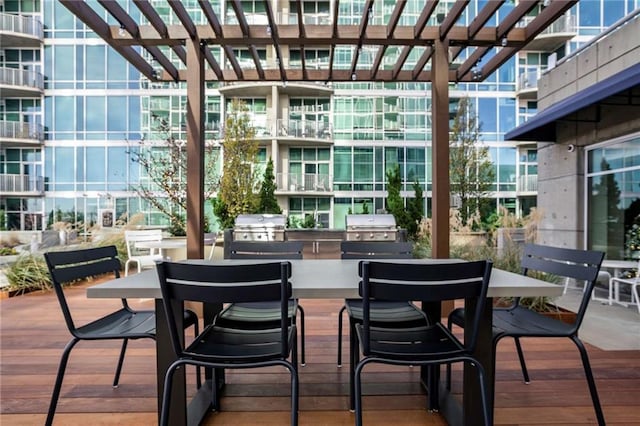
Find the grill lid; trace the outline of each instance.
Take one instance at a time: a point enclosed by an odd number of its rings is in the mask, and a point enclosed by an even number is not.
[[[353,214],[346,216],[346,225],[348,230],[357,229],[370,229],[374,228],[387,229],[396,229],[395,217],[391,214]]]
[[[242,214],[237,216],[235,223],[235,228],[280,228],[284,229],[286,224],[286,218],[284,215],[274,214]]]

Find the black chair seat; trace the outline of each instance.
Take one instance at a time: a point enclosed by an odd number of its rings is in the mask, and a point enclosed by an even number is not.
[[[494,336],[501,335],[499,336],[515,335],[533,337],[569,336],[574,328],[574,324],[568,324],[546,316],[521,306],[517,306],[513,308],[499,308],[493,310],[493,332]],[[464,308],[457,308],[452,311],[449,316],[449,322],[460,327],[464,327]]]
[[[153,311],[133,311],[126,309],[121,309],[97,320],[77,328],[76,332],[80,338],[93,339],[121,339],[126,337],[130,339],[145,338],[155,338],[155,315]]]
[[[216,320],[216,325],[224,327],[234,328],[235,323],[242,322],[244,327],[250,327],[253,329],[268,329],[280,327],[280,319],[281,311],[280,302],[275,301],[273,302],[257,302],[235,303],[229,305],[219,314]],[[291,318],[295,318],[298,307],[297,300],[290,300],[288,313]]]
[[[76,331],[78,337],[89,340],[94,339],[121,339],[126,337],[130,339],[145,338],[155,338],[155,315],[154,311],[134,311],[126,309],[121,309],[97,320],[77,328]],[[184,310],[183,327],[197,326],[198,320],[197,314],[190,310]]]
[[[241,364],[271,360],[282,355],[281,329],[265,330],[238,330],[215,326],[208,326],[195,341],[184,350],[184,356],[197,360],[222,364],[227,363],[232,364],[237,363]],[[289,347],[295,342],[295,325],[288,330]]]
[[[423,325],[427,325],[427,318],[425,313],[412,303],[406,302],[370,301],[370,319],[372,326],[379,323],[401,327],[410,327]],[[362,321],[363,313],[362,301],[359,299],[346,299],[345,304],[349,317],[353,320],[358,321]]]
[[[442,359],[445,354],[449,358],[453,358],[457,355],[467,355],[466,350],[441,323],[436,325],[401,329],[397,328],[390,328],[370,327],[370,356],[386,358],[392,358],[398,360],[405,360],[409,363],[414,362],[417,356],[422,361],[428,361],[432,359]],[[362,340],[362,324],[357,324],[356,329],[359,339]]]
[[[569,336],[574,328],[574,324],[568,324],[546,316],[532,310],[519,306],[512,309],[501,309],[495,310],[493,316],[494,334],[514,335],[533,337],[538,337]]]

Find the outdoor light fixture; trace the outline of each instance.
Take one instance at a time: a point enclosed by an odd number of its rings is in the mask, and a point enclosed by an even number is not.
[[[355,81],[357,80],[357,76],[355,72],[353,74],[352,72],[351,78],[354,82]]]
[[[124,25],[121,25],[118,31],[118,35],[121,37],[124,37],[126,35],[126,31]]]
[[[501,45],[502,47],[506,47],[508,42],[508,40],[506,36],[504,36],[501,41]]]

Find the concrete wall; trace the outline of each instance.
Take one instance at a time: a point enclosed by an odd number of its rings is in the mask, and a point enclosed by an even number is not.
[[[585,147],[640,131],[640,106],[636,105],[603,105],[590,107],[556,124],[556,143],[538,143],[538,207],[543,216],[538,233],[538,241],[543,244],[576,248],[583,248],[585,244],[585,196],[584,192],[585,162]],[[571,59],[566,61],[544,75],[539,83],[538,107],[542,110],[617,73],[630,66],[640,62],[640,19],[635,19]],[[635,97],[640,96],[640,88],[635,88]],[[570,150],[568,145],[573,145],[574,149]]]

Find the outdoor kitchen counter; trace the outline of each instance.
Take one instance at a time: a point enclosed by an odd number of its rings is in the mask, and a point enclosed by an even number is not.
[[[320,254],[320,242],[330,242],[334,245],[344,240],[345,234],[345,230],[327,229],[308,229],[287,229],[285,232],[285,239],[291,241],[302,241],[311,243],[312,250],[312,254]],[[335,247],[333,247],[333,251],[335,251]]]

